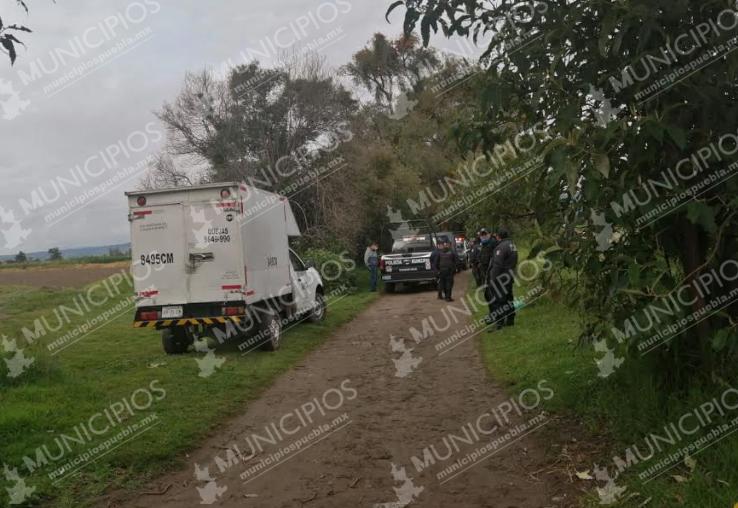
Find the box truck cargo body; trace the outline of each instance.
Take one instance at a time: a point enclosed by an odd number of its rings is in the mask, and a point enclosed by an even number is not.
[[[302,266],[296,268],[294,259],[298,255],[290,252],[288,238],[301,235],[288,200],[282,196],[243,184],[229,182],[169,189],[127,192],[131,233],[132,273],[136,298],[135,326],[165,329],[163,341],[178,342],[174,350],[186,348],[183,343],[191,343],[195,330],[223,328],[229,323],[239,324],[267,317],[266,327],[273,326],[270,313],[280,320],[308,312],[324,312],[322,281],[316,270]]]

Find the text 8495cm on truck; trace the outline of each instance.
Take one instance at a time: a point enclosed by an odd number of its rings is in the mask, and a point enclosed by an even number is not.
[[[213,335],[220,343],[234,339],[239,341],[239,349],[248,350],[258,345],[271,351],[279,348],[283,324],[302,317],[318,322],[325,317],[324,285],[317,270],[306,264],[289,248],[288,237],[301,235],[286,197],[243,184],[227,182],[177,188],[127,192],[131,237],[132,273],[136,298],[134,326],[161,329],[164,351],[169,354],[183,353],[199,337]]]

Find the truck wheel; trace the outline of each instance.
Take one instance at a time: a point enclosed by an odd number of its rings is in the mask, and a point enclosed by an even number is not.
[[[385,283],[384,286],[384,291],[387,293],[394,293],[395,291],[395,284],[393,283]]]
[[[167,328],[162,330],[161,334],[163,349],[169,355],[185,353],[191,342],[184,328]]]
[[[309,320],[314,323],[320,322],[324,320],[326,315],[326,305],[324,297],[320,292],[316,292],[314,304],[312,310],[309,315]]]
[[[279,349],[281,344],[281,339],[282,329],[280,317],[276,312],[272,312],[262,320],[259,333],[260,333],[262,337],[261,348],[268,351],[275,351]]]

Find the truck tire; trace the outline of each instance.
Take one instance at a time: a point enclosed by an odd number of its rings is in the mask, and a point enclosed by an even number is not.
[[[261,323],[259,332],[262,336],[262,341],[260,346],[263,350],[270,351],[275,351],[279,349],[281,344],[282,326],[279,314],[273,311],[264,317]]]
[[[324,320],[326,316],[327,310],[326,302],[322,293],[316,292],[314,304],[313,308],[308,317],[309,321],[314,323],[318,323]]]
[[[177,354],[182,354],[186,352],[191,342],[184,328],[167,328],[162,330],[161,335],[163,348],[166,354],[172,355]]]
[[[387,293],[394,293],[395,291],[395,283],[385,283],[384,286],[384,291]]]

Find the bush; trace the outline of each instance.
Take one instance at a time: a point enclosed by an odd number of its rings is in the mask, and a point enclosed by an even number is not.
[[[304,260],[313,262],[314,266],[320,273],[323,280],[325,292],[329,293],[340,288],[343,290],[352,289],[357,286],[357,277],[356,270],[361,268],[355,262],[349,255],[347,251],[341,252],[336,252],[321,248],[308,248],[300,255]]]

